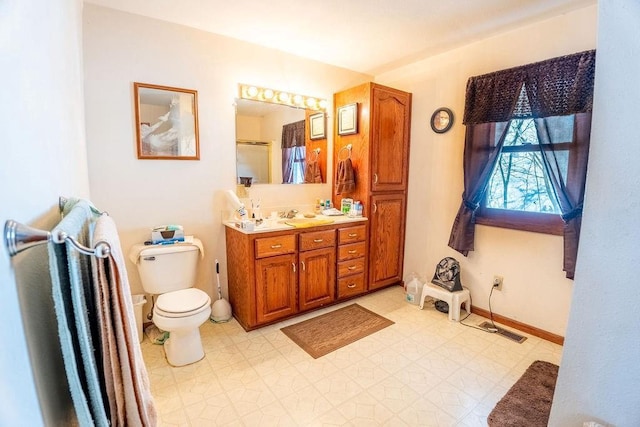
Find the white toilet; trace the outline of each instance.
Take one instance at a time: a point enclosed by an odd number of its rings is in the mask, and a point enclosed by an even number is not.
[[[144,291],[155,296],[152,321],[159,329],[169,332],[169,337],[164,344],[165,354],[169,363],[174,366],[182,366],[199,361],[205,356],[198,327],[209,319],[211,312],[211,300],[207,293],[194,287],[198,261],[201,244],[194,237],[194,244],[153,245],[140,250],[137,266]]]

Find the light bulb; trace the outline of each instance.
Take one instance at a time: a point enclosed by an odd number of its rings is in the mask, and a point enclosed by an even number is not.
[[[319,101],[319,107],[322,109],[326,109],[327,105],[327,100],[323,99]]]
[[[280,92],[278,96],[278,100],[283,103],[285,103],[289,102],[289,94],[288,94],[284,92]]]
[[[298,105],[302,103],[303,101],[303,97],[300,95],[295,95],[293,99],[294,103]]]
[[[306,104],[309,108],[315,108],[316,106],[316,101],[315,99],[310,97],[310,98],[307,99]]]
[[[250,86],[247,90],[247,94],[252,97],[255,97],[258,93],[258,89],[254,86]]]
[[[265,89],[263,93],[263,97],[266,99],[270,99],[273,98],[274,94],[273,90],[269,89]]]

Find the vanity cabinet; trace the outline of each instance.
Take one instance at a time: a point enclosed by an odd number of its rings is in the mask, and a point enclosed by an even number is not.
[[[298,286],[299,294],[299,311],[305,311],[331,303],[335,300],[336,256],[335,245],[336,241],[334,229],[325,231],[301,233],[299,237],[300,246],[299,261],[299,282]]]
[[[289,235],[279,235],[281,236],[259,238],[255,239],[255,264],[256,278],[255,282],[256,312],[256,323],[266,323],[289,316],[297,312],[296,297],[296,275],[297,253],[295,236]]]
[[[408,177],[411,109],[412,94],[373,83],[367,83],[334,94],[335,117],[339,117],[339,107],[357,103],[358,133],[340,136],[336,122],[334,138],[333,170],[338,171],[339,162],[350,156],[355,178],[355,190],[337,195],[334,184],[333,204],[340,206],[342,197],[362,201],[364,214],[370,221],[368,241],[368,274],[366,278],[366,290],[374,290],[394,284],[401,284],[403,273],[407,188]]]
[[[340,300],[365,292],[367,224],[365,220],[346,223],[339,223],[303,229],[256,233],[246,233],[232,227],[226,226],[227,265],[229,298],[234,316],[246,331],[314,309],[335,303]]]
[[[291,254],[271,257],[255,260],[257,278],[256,279],[256,308],[257,306],[256,319],[257,323],[266,323],[289,316],[297,312],[296,299],[296,276],[295,271],[296,259],[296,255]]]
[[[361,225],[342,228],[338,229],[338,265],[337,269],[338,279],[338,298],[341,299],[361,294],[367,290],[365,285],[366,265],[366,225]]]

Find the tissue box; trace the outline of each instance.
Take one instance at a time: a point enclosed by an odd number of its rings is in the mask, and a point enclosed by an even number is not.
[[[182,226],[162,226],[152,229],[151,236],[151,240],[153,244],[161,243],[166,242],[179,242],[184,241],[184,232]]]

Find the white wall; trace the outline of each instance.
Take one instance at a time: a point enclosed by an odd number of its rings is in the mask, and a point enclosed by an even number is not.
[[[621,427],[640,425],[640,331],[638,308],[640,297],[637,273],[640,228],[637,223],[640,195],[640,174],[637,167],[640,154],[637,124],[640,66],[640,4],[635,0],[599,1],[599,23],[595,97],[587,188],[573,298],[563,357],[556,388],[550,421],[551,426],[577,426],[590,419]]]
[[[376,81],[412,92],[413,98],[406,246],[404,271],[408,274],[414,270],[430,281],[437,262],[445,256],[453,256],[461,262],[463,285],[470,288],[474,305],[488,310],[488,298],[494,273],[504,276],[503,292],[494,292],[491,302],[493,312],[558,335],[565,335],[573,282],[565,278],[562,268],[562,237],[483,226],[476,226],[475,250],[466,258],[447,246],[452,224],[460,204],[463,187],[463,172],[462,163],[465,127],[462,123],[466,83],[469,77],[594,48],[596,44],[596,6],[592,6],[468,45],[376,77]],[[428,123],[434,110],[442,106],[451,108],[455,115],[454,127],[447,134],[435,134]]]
[[[86,111],[89,168],[92,199],[101,208],[107,210],[117,223],[124,250],[149,238],[149,227],[169,223],[183,224],[186,234],[196,234],[204,243],[206,255],[201,264],[198,287],[213,294],[213,258],[220,259],[223,291],[226,295],[226,257],[221,211],[230,209],[221,190],[234,189],[236,180],[235,153],[235,110],[233,105],[240,82],[332,99],[333,92],[367,81],[371,77],[193,29],[91,5],[84,5],[84,47]],[[201,157],[199,161],[141,160],[136,157],[132,82],[152,83],[197,90]],[[290,186],[266,185],[251,187],[251,197],[261,198],[263,207],[297,204],[312,204],[317,197],[329,197],[331,190],[330,184]],[[135,266],[127,264],[133,292],[142,292]]]
[[[0,161],[0,193],[1,197],[0,225],[11,219],[39,228],[50,229],[60,218],[57,206],[59,195],[88,197],[89,191],[84,133],[81,52],[81,0],[47,0],[33,1],[9,0],[0,2],[0,72],[4,86],[0,113],[3,134]],[[3,326],[0,356],[0,426],[72,425],[74,418],[58,342],[48,269],[46,246],[31,249],[10,259],[3,244],[0,245],[0,322]]]

